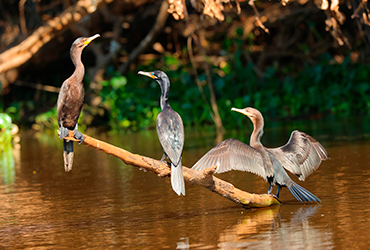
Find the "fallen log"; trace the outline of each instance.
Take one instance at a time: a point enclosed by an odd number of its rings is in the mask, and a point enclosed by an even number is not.
[[[252,194],[236,188],[231,184],[212,175],[216,171],[216,166],[211,167],[201,171],[197,171],[183,166],[183,172],[184,178],[187,183],[200,185],[221,196],[241,205],[245,208],[249,208],[266,207],[280,204],[280,201],[270,194]],[[125,163],[136,167],[141,170],[153,172],[160,177],[167,177],[171,175],[170,165],[164,162],[147,157],[132,153],[126,150],[96,139],[84,134],[85,140],[81,143],[84,145],[121,159]],[[69,131],[69,135],[65,139],[77,142],[80,142],[75,139],[73,131]]]

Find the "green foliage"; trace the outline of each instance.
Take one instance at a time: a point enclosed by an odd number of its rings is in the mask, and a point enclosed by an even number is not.
[[[370,114],[370,86],[368,82],[370,65],[366,65],[351,63],[348,58],[341,64],[333,64],[331,59],[328,55],[323,56],[318,64],[313,66],[307,65],[293,76],[285,72],[291,72],[294,65],[287,68],[270,67],[265,70],[263,78],[257,75],[253,64],[245,62],[245,49],[241,40],[231,40],[225,39],[223,47],[229,59],[218,66],[212,66],[211,73],[220,114],[226,128],[234,128],[243,126],[244,121],[239,114],[230,111],[231,107],[243,108],[249,106],[257,108],[264,114],[266,118],[281,119],[304,118],[319,114],[334,114],[342,116]],[[186,126],[209,125],[213,124],[211,117],[209,104],[205,104],[195,81],[190,74],[191,70],[190,65],[182,65],[178,59],[172,56],[164,55],[161,61],[155,65],[151,63],[138,69],[134,72],[128,73],[127,77],[121,76],[112,71],[110,80],[102,82],[103,88],[100,94],[103,100],[105,108],[109,110],[109,126],[116,130],[126,129],[135,130],[154,128],[157,115],[160,111],[159,105],[160,87],[154,80],[136,74],[138,70],[149,71],[160,69],[166,72],[171,81],[171,87],[169,95],[169,101],[173,109],[180,114]],[[198,69],[198,79],[203,85],[204,93],[209,101],[210,97],[206,74]]]
[[[112,78],[108,81],[102,82],[103,89],[100,92],[105,108],[109,110],[109,126],[115,130],[128,129],[135,131],[143,129],[154,128],[156,123],[156,118],[160,111],[159,100],[161,94],[161,90],[157,82],[144,76],[139,75],[135,72],[128,73],[126,77],[120,76],[115,72],[111,72]],[[178,67],[179,64],[178,59],[172,56],[164,56],[163,61],[166,66],[174,70],[165,70],[171,80],[171,90],[169,94],[170,103],[173,109],[179,112],[187,126],[192,124],[194,119],[194,110],[198,109],[197,114],[201,114],[195,119],[201,123],[205,119],[202,115],[204,107],[198,88],[193,84],[187,71],[182,67]],[[152,71],[158,69],[153,66],[147,67],[137,70]]]
[[[237,29],[234,38],[225,37],[221,45],[220,56],[224,56],[225,60],[216,64],[209,58],[204,59],[211,64],[211,75],[220,115],[227,129],[242,127],[245,121],[241,115],[230,111],[232,107],[243,108],[249,106],[259,109],[264,115],[266,119],[278,119],[283,120],[330,114],[343,116],[366,115],[370,114],[370,86],[368,82],[370,69],[370,65],[352,63],[348,57],[341,64],[333,63],[333,59],[328,53],[317,58],[317,65],[307,64],[303,66],[289,65],[281,66],[277,63],[270,67],[258,70],[250,61],[248,49],[253,45],[256,39],[252,33],[243,41],[243,29]],[[148,71],[161,70],[167,73],[171,81],[171,88],[169,94],[169,101],[173,109],[181,115],[185,126],[195,126],[214,125],[211,116],[212,111],[209,104],[210,96],[206,75],[202,63],[198,63],[196,77],[190,62],[181,58],[189,58],[185,47],[180,57],[166,52],[159,61],[150,60],[124,76],[119,75],[112,67],[108,68],[105,74],[105,81],[101,82],[102,88],[98,94],[102,101],[98,107],[83,107],[87,114],[85,120],[102,119],[94,124],[108,125],[110,129],[117,131],[124,130],[138,130],[155,128],[156,118],[160,111],[159,102],[161,91],[159,86],[154,80],[137,74],[139,70]],[[41,130],[57,128],[56,111],[54,107],[49,111],[37,116],[35,128]],[[34,109],[33,101],[14,102],[6,111],[15,120],[20,119],[20,110],[26,105],[30,111]],[[195,77],[201,83],[207,103],[203,101],[202,93],[196,84]],[[310,54],[309,49],[304,43],[298,46],[306,54]],[[84,119],[80,119],[79,125],[88,124]],[[257,72],[263,70],[262,74]]]
[[[56,108],[57,107],[53,107],[53,108],[46,112],[41,114],[37,115],[35,119],[35,124],[33,125],[33,129],[40,131],[54,131],[58,129],[57,113]]]
[[[13,126],[11,117],[7,114],[3,113],[0,113],[0,152],[1,152],[3,147],[6,145],[11,143],[12,139],[11,131]]]
[[[3,144],[0,143],[0,175],[2,182],[9,185],[14,183],[15,175],[15,171],[14,166],[15,168],[15,163],[13,155],[13,147],[11,143]]]

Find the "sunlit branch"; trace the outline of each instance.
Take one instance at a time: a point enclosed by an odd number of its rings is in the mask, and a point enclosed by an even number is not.
[[[183,171],[185,182],[192,184],[197,184],[206,188],[246,208],[264,207],[281,204],[278,200],[271,195],[267,194],[253,194],[237,189],[233,185],[212,175],[216,171],[216,166],[200,171],[193,170],[184,166],[183,167]],[[84,145],[116,157],[128,164],[139,168],[140,170],[153,172],[160,177],[167,177],[171,175],[170,165],[164,162],[147,157],[132,153],[128,151],[91,137],[87,135],[84,135],[85,139],[82,145]],[[64,139],[78,142],[74,137],[73,131],[69,131],[69,136]]]

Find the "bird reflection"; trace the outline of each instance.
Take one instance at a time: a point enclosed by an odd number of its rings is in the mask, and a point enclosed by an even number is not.
[[[247,211],[243,219],[233,226],[226,229],[220,234],[219,239],[218,248],[223,249],[244,249],[248,248],[271,249],[288,249],[286,248],[296,249],[301,247],[310,248],[320,245],[323,241],[327,242],[331,234],[328,232],[315,227],[313,223],[309,223],[310,219],[316,214],[320,204],[315,205],[298,207],[290,206],[278,206],[267,209],[260,209],[253,211]],[[289,246],[287,245],[282,246],[278,242],[290,242]]]

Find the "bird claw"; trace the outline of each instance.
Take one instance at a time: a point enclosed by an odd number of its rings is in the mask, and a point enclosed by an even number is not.
[[[275,194],[271,193],[270,195],[271,195],[277,200],[281,203],[280,199],[279,201],[279,196],[278,198]]]
[[[79,144],[81,144],[84,140],[85,139],[83,134],[79,131],[78,130],[74,130],[74,135],[75,139],[79,140],[80,141]]]
[[[160,161],[165,162],[166,162],[165,157],[166,159],[166,154],[164,153],[161,159],[160,160]]]
[[[64,127],[60,127],[59,131],[60,130],[59,136],[61,140],[62,139],[63,139],[68,136],[69,132],[69,131],[68,129]]]

